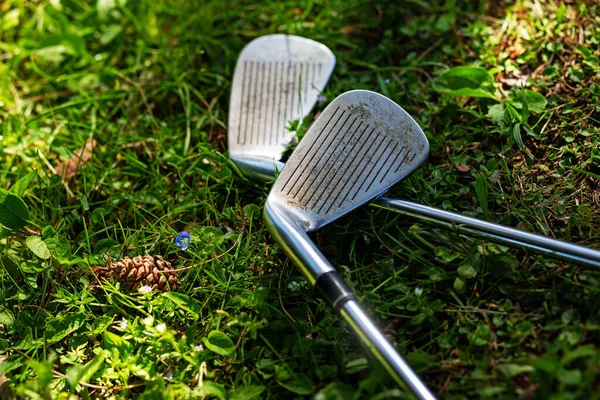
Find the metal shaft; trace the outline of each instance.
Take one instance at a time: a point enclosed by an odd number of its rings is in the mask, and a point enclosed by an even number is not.
[[[404,200],[382,197],[373,202],[377,205],[401,213],[405,215],[444,227],[454,229],[462,233],[472,235],[498,243],[514,246],[520,246],[545,255],[583,265],[600,268],[600,251],[536,234],[473,218]],[[276,170],[281,171],[285,165],[280,162],[274,162],[272,171],[265,169],[261,172],[263,177],[275,176]]]
[[[396,351],[392,345],[387,341],[360,307],[356,301],[348,301],[343,305],[339,311],[341,315],[350,325],[369,349],[378,359],[381,363],[396,380],[401,379],[402,383],[406,384],[417,397],[422,400],[431,400],[436,398],[431,393]]]
[[[272,205],[268,199],[264,211],[264,219],[268,229],[275,239],[313,286],[317,286],[323,293],[323,288],[319,287],[320,279],[327,275],[337,280],[337,294],[324,293],[325,297],[329,297],[330,303],[357,334],[366,346],[376,357],[398,383],[405,384],[420,400],[434,400],[434,397],[388,341],[384,337],[354,299],[350,291],[335,270],[306,234],[294,221],[294,215],[286,215],[285,208]]]
[[[600,251],[539,235],[457,214],[403,200],[381,197],[375,203],[387,209],[393,210],[409,216],[421,219],[437,225],[453,229],[476,236],[482,237],[501,244],[516,245],[560,259],[589,266],[600,267]]]

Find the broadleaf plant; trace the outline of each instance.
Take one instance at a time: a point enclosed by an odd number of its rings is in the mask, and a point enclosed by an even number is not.
[[[484,68],[468,66],[460,66],[448,70],[433,80],[432,85],[435,90],[443,94],[454,96],[460,96],[484,98],[488,98],[497,100],[494,90],[494,77]]]
[[[501,104],[489,105],[488,116],[499,125],[499,131],[511,138],[530,158],[532,155],[523,142],[521,127],[528,134],[535,136],[528,124],[530,113],[544,113],[548,101],[538,92],[523,89],[516,91],[513,97],[503,100],[494,92],[494,78],[491,73],[481,67],[465,66],[458,66],[444,72],[431,82],[433,89],[442,94],[452,96],[478,98],[485,98],[497,101]]]
[[[30,216],[27,204],[18,196],[5,189],[0,189],[0,224],[12,230],[17,230],[27,225],[27,221]]]

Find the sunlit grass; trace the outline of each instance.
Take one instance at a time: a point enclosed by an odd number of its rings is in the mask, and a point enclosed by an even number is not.
[[[0,187],[7,190],[26,176],[33,178],[20,196],[31,214],[23,229],[1,230],[0,381],[13,397],[36,398],[203,398],[408,398],[297,273],[262,225],[261,208],[271,185],[245,179],[227,157],[226,140],[230,86],[237,55],[249,40],[268,33],[289,33],[313,38],[329,46],[337,57],[336,70],[313,117],[343,91],[360,88],[382,92],[407,110],[425,130],[432,147],[428,163],[393,189],[394,194],[426,204],[594,247],[600,242],[599,6],[582,2],[465,2],[417,1],[407,3],[346,1],[261,3],[205,1],[40,1],[4,0],[0,5]],[[375,208],[363,208],[315,234],[315,241],[350,284],[383,331],[433,392],[444,398],[594,398],[599,368],[599,272],[466,237]],[[127,291],[121,282],[103,277],[106,257],[161,255],[179,269],[179,289],[168,292]],[[434,90],[432,81],[453,66],[479,66],[492,74],[495,98],[459,97]],[[510,114],[498,106],[518,102],[522,88],[538,93],[548,102],[544,109]],[[184,230],[191,234],[191,247],[183,252],[173,241]],[[63,180],[55,171],[69,160],[76,162],[73,175]],[[96,143],[89,158],[80,157],[82,147],[92,140]]]

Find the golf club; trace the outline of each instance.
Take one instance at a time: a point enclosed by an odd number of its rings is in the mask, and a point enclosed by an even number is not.
[[[266,226],[275,239],[310,282],[358,335],[362,341],[398,382],[403,382],[420,399],[434,399],[434,397],[359,306],[354,296],[341,277],[309,238],[306,232],[316,230],[378,196],[416,169],[427,158],[429,146],[426,137],[413,119],[400,107],[386,97],[370,91],[356,90],[340,95],[323,111],[293,153],[268,195],[263,214]]]
[[[327,47],[309,39],[287,35],[268,35],[253,40],[242,51],[234,73],[230,106],[228,144],[230,156],[245,174],[262,179],[272,179],[284,166],[279,160],[286,146],[293,139],[293,133],[284,128],[288,121],[303,118],[310,112],[332,73],[335,63],[335,57]],[[519,246],[560,259],[594,267],[600,267],[600,251],[535,234],[446,211],[404,200],[382,197],[376,200],[377,205],[437,225],[502,244]]]
[[[229,119],[228,147],[231,159],[246,175],[268,180],[284,168],[280,160],[286,146],[293,138],[293,132],[286,130],[285,125],[288,121],[304,118],[311,110],[332,73],[335,63],[335,57],[327,47],[310,39],[287,35],[268,35],[253,40],[243,50],[237,63],[233,80]],[[404,200],[381,197],[375,201],[376,205],[440,226],[502,244],[519,246],[560,259],[594,267],[600,267],[600,251],[493,223]]]
[[[265,179],[273,179],[275,165],[294,136],[294,132],[284,129],[288,121],[301,119],[309,114],[330,77],[335,64],[335,57],[327,47],[313,40],[291,35],[266,35],[251,41],[242,51],[236,65],[233,80],[229,111],[228,132],[228,146],[231,159],[247,175]]]

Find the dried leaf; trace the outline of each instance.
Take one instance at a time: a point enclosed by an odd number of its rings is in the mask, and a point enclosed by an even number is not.
[[[63,182],[68,181],[76,175],[78,168],[90,159],[92,155],[92,151],[96,144],[96,140],[89,138],[84,146],[76,150],[72,156],[67,160],[62,162],[55,166],[55,170],[57,174],[61,176]]]
[[[464,164],[455,164],[454,167],[457,171],[462,172],[467,172],[471,169],[470,168],[468,165]]]

